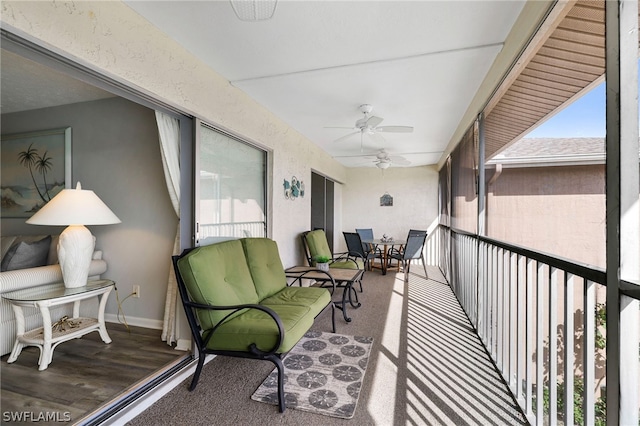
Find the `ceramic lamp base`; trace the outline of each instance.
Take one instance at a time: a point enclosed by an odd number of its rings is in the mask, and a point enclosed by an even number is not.
[[[95,246],[95,238],[85,226],[81,225],[71,225],[64,230],[60,235],[57,248],[59,261],[61,268],[65,287],[70,288],[82,287],[87,285],[89,270],[92,256]]]

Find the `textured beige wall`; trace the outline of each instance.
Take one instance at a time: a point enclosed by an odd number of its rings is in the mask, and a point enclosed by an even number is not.
[[[283,178],[290,179],[292,174],[310,184],[312,168],[338,181],[345,181],[346,169],[301,135],[205,65],[138,15],[126,5],[116,1],[94,2],[42,2],[2,1],[2,21],[5,28],[111,77],[142,90],[182,111],[228,130],[273,151],[273,196],[269,201],[270,215],[273,220],[272,237],[278,242],[285,265],[291,265],[301,260],[301,253],[294,243],[299,233],[307,229],[310,215],[310,198],[306,197],[292,202],[285,199],[280,190]]]
[[[606,260],[604,174],[604,165],[588,166],[504,169],[502,174],[493,185],[488,187],[487,210],[487,233],[489,237],[509,242],[576,261],[604,268]]]
[[[377,239],[385,233],[397,239],[405,239],[409,229],[422,229],[430,231],[436,220],[438,212],[438,173],[434,165],[408,168],[390,168],[383,171],[376,168],[367,168],[347,169],[347,181],[343,187],[343,230],[352,232],[357,228],[372,228]],[[387,191],[393,198],[393,206],[380,206],[380,198]],[[341,233],[339,250],[347,250]]]

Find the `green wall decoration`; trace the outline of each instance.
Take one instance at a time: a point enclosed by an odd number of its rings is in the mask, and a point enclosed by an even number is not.
[[[305,191],[305,186],[303,182],[299,180],[293,175],[290,182],[285,179],[283,184],[284,190],[284,195],[286,199],[294,200],[299,197],[304,197]]]

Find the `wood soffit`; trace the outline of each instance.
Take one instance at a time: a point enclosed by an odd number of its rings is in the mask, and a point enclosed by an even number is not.
[[[546,118],[571,103],[573,99],[600,83],[604,77],[605,67],[605,48],[604,27],[605,17],[604,0],[582,0],[578,1],[558,2],[509,74],[505,79],[485,108],[485,134],[486,158],[490,159],[514,142],[520,139]]]

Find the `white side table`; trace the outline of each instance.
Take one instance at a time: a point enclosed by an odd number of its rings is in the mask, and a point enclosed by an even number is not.
[[[107,332],[104,319],[104,313],[108,296],[115,284],[112,280],[94,280],[88,282],[86,286],[75,288],[66,288],[63,283],[58,283],[39,286],[3,293],[1,297],[11,303],[16,318],[17,334],[13,349],[7,361],[12,364],[20,354],[23,348],[27,346],[36,346],[40,349],[39,370],[45,370],[52,361],[53,351],[57,345],[66,341],[80,337],[93,331],[98,331],[103,341],[108,344],[112,341]],[[73,302],[73,318],[68,319],[76,326],[72,327],[68,324],[62,329],[54,330],[49,308]],[[23,311],[23,307],[34,307],[40,310],[43,320],[43,327],[31,330],[25,330],[25,319]],[[80,301],[99,296],[98,318],[89,318],[79,317]]]

